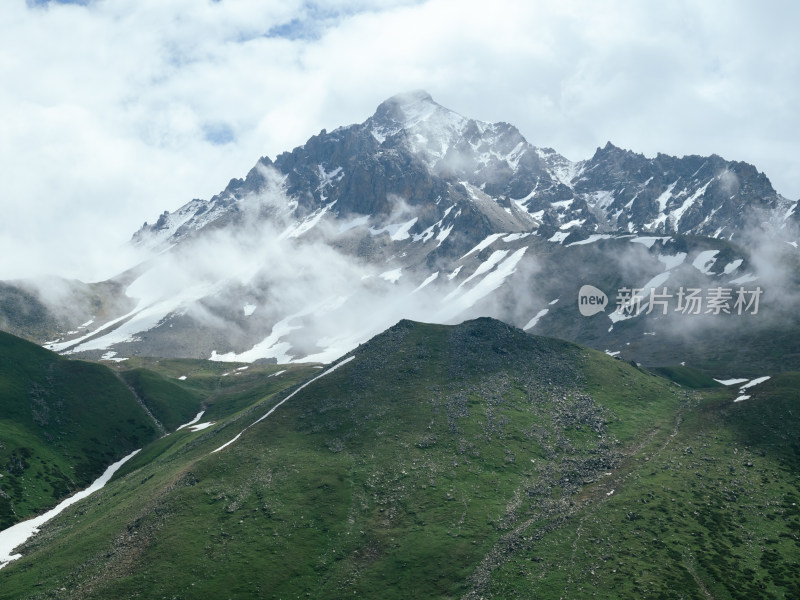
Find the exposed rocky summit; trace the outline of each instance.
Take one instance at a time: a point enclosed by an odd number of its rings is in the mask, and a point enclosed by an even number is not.
[[[766,176],[747,163],[728,161],[716,155],[678,158],[660,154],[651,159],[608,143],[587,160],[573,163],[550,148],[535,148],[509,123],[486,123],[462,116],[437,104],[425,91],[417,91],[389,98],[364,122],[312,136],[305,145],[271,159],[262,157],[244,179],[233,179],[225,190],[208,201],[194,200],[173,213],[163,213],[154,225],[146,225],[134,235],[134,243],[147,245],[170,244],[216,223],[229,221],[242,207],[247,198],[281,190],[290,202],[265,213],[285,212],[291,219],[317,220],[323,212],[341,221],[361,217],[374,228],[385,225],[402,204],[414,208],[417,220],[408,233],[421,235],[428,230],[436,237],[451,227],[468,232],[473,244],[492,232],[530,231],[549,238],[557,231],[569,233],[575,239],[595,233],[621,233],[698,235],[737,240],[748,226],[765,223],[779,229],[797,221],[796,203],[776,193]],[[445,214],[451,205],[459,209]]]

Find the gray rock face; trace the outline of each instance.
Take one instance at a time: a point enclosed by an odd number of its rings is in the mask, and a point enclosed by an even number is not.
[[[716,156],[648,157],[607,144],[587,160],[573,163],[552,149],[532,146],[512,124],[477,122],[438,105],[424,90],[390,97],[365,122],[315,134],[302,146],[271,159],[263,156],[243,179],[233,179],[223,191],[208,200],[195,199],[134,233],[133,244],[154,250],[152,260],[106,284],[102,305],[115,308],[98,314],[91,303],[64,330],[27,333],[56,350],[94,358],[150,355],[252,360],[332,360],[403,318],[451,324],[479,316],[493,316],[530,331],[576,341],[650,364],[675,364],[689,357],[701,361],[709,345],[695,344],[694,333],[721,339],[739,339],[735,360],[744,365],[774,340],[795,349],[794,276],[785,275],[798,267],[797,203],[780,196],[756,167]],[[668,288],[737,289],[743,285],[768,287],[759,319],[696,318],[656,312],[631,318],[612,318],[613,307],[588,319],[577,313],[577,294],[584,283],[606,291],[612,302],[619,288]],[[41,320],[59,309],[36,295]],[[7,306],[17,306],[13,289],[4,291]],[[17,307],[6,323],[24,322]],[[761,336],[761,346],[742,343]],[[92,319],[89,330],[76,329]]]
[[[766,221],[779,229],[796,204],[777,194],[764,174],[757,172],[753,166],[745,163],[727,161],[716,155],[708,157],[692,156],[677,158],[661,154],[652,159],[616,147],[609,143],[589,160],[581,164],[580,173],[573,182],[573,189],[603,218],[605,231],[650,232],[660,234],[699,235],[718,238],[733,239],[749,226]]]
[[[461,210],[456,227],[470,238],[458,250],[494,232],[530,231],[549,238],[557,231],[569,232],[575,241],[594,233],[623,233],[693,235],[738,240],[744,230],[756,224],[779,229],[798,220],[796,204],[775,192],[766,176],[747,163],[727,161],[716,155],[677,158],[661,154],[651,159],[608,143],[588,160],[573,163],[551,149],[531,146],[514,126],[506,123],[485,123],[462,116],[437,104],[425,91],[416,91],[387,99],[367,121],[311,137],[305,145],[280,155],[273,161],[262,157],[244,179],[233,179],[224,191],[208,201],[194,200],[173,213],[163,213],[154,225],[146,225],[134,235],[134,243],[154,246],[172,244],[207,227],[236,220],[245,199],[279,188],[289,200],[289,205],[264,211],[271,218],[282,208],[291,218],[304,219],[330,205],[331,216],[341,221],[367,215],[370,225],[378,229],[397,213],[399,200],[413,208],[418,219],[410,233],[419,233],[442,220],[451,205]],[[435,236],[453,223],[444,221],[432,230]]]

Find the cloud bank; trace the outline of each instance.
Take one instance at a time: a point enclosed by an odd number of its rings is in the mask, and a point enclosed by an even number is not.
[[[383,99],[406,89],[426,88],[442,105],[484,121],[510,121],[535,145],[553,147],[574,161],[586,158],[607,141],[647,154],[714,154],[755,164],[785,197],[800,198],[800,174],[794,166],[800,143],[793,132],[800,130],[800,43],[792,30],[800,9],[787,3],[705,2],[647,3],[533,2],[502,0],[490,4],[448,0],[367,2],[355,0],[323,2],[240,0],[89,0],[74,2],[9,0],[0,4],[0,111],[0,161],[4,173],[0,207],[0,279],[47,273],[90,279],[104,278],[137,260],[121,248],[140,224],[195,197],[208,198],[223,188],[230,178],[243,176],[258,158],[298,146],[321,129],[363,121]]]

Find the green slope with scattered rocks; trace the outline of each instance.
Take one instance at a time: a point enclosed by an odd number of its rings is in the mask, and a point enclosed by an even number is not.
[[[219,389],[209,409],[214,424],[199,431],[180,430],[151,444],[99,493],[54,520],[21,549],[24,557],[0,571],[0,587],[7,598],[344,598],[619,598],[796,597],[798,581],[798,393],[794,374],[784,374],[753,389],[750,401],[736,403],[728,388],[692,389],[592,350],[553,339],[534,337],[492,319],[480,319],[452,327],[402,321],[342,359],[333,371],[301,366],[279,376],[274,365],[237,376],[234,395]]]

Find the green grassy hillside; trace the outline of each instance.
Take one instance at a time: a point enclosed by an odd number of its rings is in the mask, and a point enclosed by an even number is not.
[[[615,471],[601,490],[588,489],[575,500],[576,507],[562,527],[545,532],[537,541],[524,547],[496,571],[480,592],[486,598],[539,597],[544,598],[678,598],[707,599],[800,598],[800,443],[800,397],[797,374],[788,373],[755,390],[749,400],[735,404],[729,390],[709,390],[683,409],[671,435],[658,444],[634,456],[625,468]],[[525,529],[520,535],[531,539],[533,531]]]
[[[117,459],[157,437],[156,427],[121,381],[107,368],[99,364],[67,360],[22,339],[0,332],[0,529],[53,506],[62,498],[87,485]]]
[[[532,337],[489,318],[453,327],[403,322],[358,348],[342,366],[301,388],[297,382],[326,372],[308,367],[277,375],[275,366],[218,379],[209,411],[215,424],[199,432],[181,430],[151,444],[99,493],[55,519],[22,549],[24,557],[0,571],[0,597],[9,598],[619,598],[798,597],[798,400],[795,374],[785,374],[755,388],[747,402],[733,403],[733,391],[718,387],[696,392],[606,355],[553,339]],[[251,425],[291,394],[272,414]]]
[[[168,378],[156,372],[142,368],[121,371],[122,378],[130,388],[141,400],[152,414],[167,431],[172,431],[193,418],[202,404],[203,394],[181,385],[173,379]]]
[[[667,378],[684,387],[695,389],[717,388],[724,387],[718,381],[698,370],[694,368],[683,366],[666,366],[653,368],[652,371]]]

